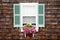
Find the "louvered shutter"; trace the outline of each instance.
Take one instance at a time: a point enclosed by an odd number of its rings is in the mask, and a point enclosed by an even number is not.
[[[38,27],[44,27],[45,25],[45,5],[43,4],[39,4],[38,7]]]
[[[13,12],[14,17],[12,18],[14,18],[13,23],[14,23],[14,27],[20,27],[21,26],[20,21],[20,4],[14,4],[13,6],[14,14]]]

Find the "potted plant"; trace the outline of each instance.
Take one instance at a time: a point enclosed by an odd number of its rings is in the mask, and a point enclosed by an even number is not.
[[[27,36],[32,37],[33,33],[36,33],[36,31],[35,27],[30,24],[27,23],[24,27],[23,30],[24,30],[25,38]]]

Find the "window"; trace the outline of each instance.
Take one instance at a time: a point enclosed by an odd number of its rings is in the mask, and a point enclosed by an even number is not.
[[[13,8],[14,6],[14,21],[13,19],[14,23],[14,27],[22,27],[24,25],[26,25],[24,24],[30,22],[31,24],[36,26],[37,28],[40,27],[45,27],[45,4],[32,3],[22,3],[18,4],[14,4]],[[30,4],[30,5],[29,6],[29,4]]]

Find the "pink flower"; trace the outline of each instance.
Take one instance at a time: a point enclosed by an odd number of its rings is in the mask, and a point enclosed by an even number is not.
[[[23,30],[24,30],[24,34],[27,34],[36,33],[36,31],[35,27],[30,28],[26,27],[24,27]]]

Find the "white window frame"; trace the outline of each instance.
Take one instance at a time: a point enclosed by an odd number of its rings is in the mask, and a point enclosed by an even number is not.
[[[38,27],[45,27],[45,4],[37,4],[37,10],[38,11],[38,5],[43,5],[43,15],[41,14],[42,15],[38,15],[38,12],[37,12],[36,21],[36,29],[38,32]],[[38,16],[44,16],[43,17],[43,21],[44,19],[43,25],[38,25]],[[20,17],[21,21],[20,19],[20,25],[15,25],[15,19],[14,22],[14,26],[17,27],[21,27],[22,30],[23,25],[22,27],[23,21],[22,23],[23,17],[21,16]],[[16,5],[21,5],[19,4],[14,4],[13,7],[14,11],[15,9],[14,10],[15,6]],[[18,15],[19,15],[18,13],[17,15],[15,14],[15,10],[14,12],[14,17],[16,15],[17,16]],[[20,16],[21,15],[21,9],[20,9]],[[29,3],[28,4],[29,6]],[[23,33],[23,30],[22,31]]]

